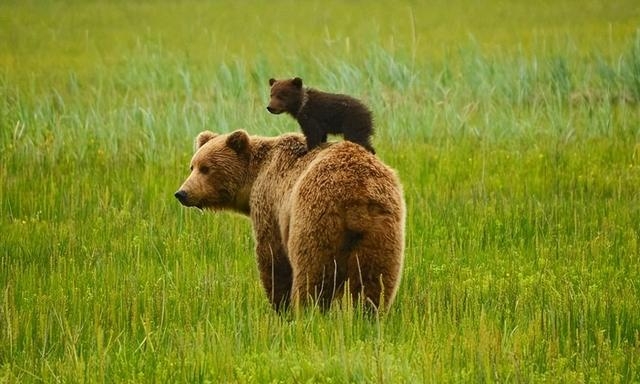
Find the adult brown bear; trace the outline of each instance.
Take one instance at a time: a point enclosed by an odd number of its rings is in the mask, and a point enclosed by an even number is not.
[[[228,134],[200,133],[196,140],[196,152],[191,161],[191,173],[174,196],[184,205],[213,210],[224,209],[231,210],[250,216],[253,225],[260,278],[271,304],[277,310],[296,304],[315,303],[327,309],[333,300],[342,296],[347,287],[355,303],[361,303],[374,309],[387,309],[393,301],[400,281],[403,266],[405,206],[400,182],[394,171],[362,147],[348,141],[326,144],[307,153],[304,137],[298,134],[287,134],[273,138],[250,136],[244,131],[240,130]]]

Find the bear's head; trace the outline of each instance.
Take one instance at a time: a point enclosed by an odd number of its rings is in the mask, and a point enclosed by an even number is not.
[[[301,78],[295,76],[295,78],[283,80],[277,80],[272,78],[268,81],[271,87],[270,96],[270,101],[267,107],[268,111],[273,114],[279,114],[285,112],[295,115],[300,109],[305,95]]]
[[[249,163],[251,155],[250,138],[244,130],[239,130],[228,134],[216,134],[209,131],[202,132],[196,137],[195,147],[196,151],[191,161],[191,173],[174,196],[185,206],[203,209],[231,209],[248,214],[248,206],[249,194],[247,184],[247,176],[249,172]]]

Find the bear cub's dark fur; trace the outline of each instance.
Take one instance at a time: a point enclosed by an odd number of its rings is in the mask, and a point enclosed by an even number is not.
[[[306,138],[308,150],[312,150],[321,143],[326,142],[328,134],[342,134],[345,140],[351,141],[361,145],[375,155],[375,151],[369,139],[373,133],[372,113],[362,102],[348,95],[327,93],[310,88],[305,88],[300,77],[295,78],[282,80],[270,79],[269,83],[271,87],[270,100],[267,110],[273,114],[288,113],[297,120]]]

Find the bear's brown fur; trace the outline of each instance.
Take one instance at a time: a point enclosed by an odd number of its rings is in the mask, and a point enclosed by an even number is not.
[[[196,141],[196,152],[191,161],[191,173],[175,195],[183,205],[207,209],[228,209],[250,216],[253,225],[260,278],[271,303],[276,310],[288,307],[290,303],[301,304],[313,302],[325,309],[348,288],[354,301],[379,309],[387,309],[393,301],[400,281],[403,263],[405,208],[400,181],[392,170],[360,146],[347,141],[325,144],[316,150],[306,152],[304,138],[298,134],[288,134],[272,138],[249,136],[245,131],[239,130],[229,134],[200,133]]]
[[[269,83],[271,87],[270,100],[267,110],[272,114],[288,113],[298,121],[302,131],[306,137],[308,150],[312,150],[321,143],[326,142],[328,134],[342,134],[345,140],[351,141],[364,146],[370,153],[376,153],[369,139],[373,133],[373,126],[372,115],[368,108],[360,101],[348,95],[327,93],[310,88],[303,87],[302,78],[296,77],[292,79],[280,80],[270,79]]]

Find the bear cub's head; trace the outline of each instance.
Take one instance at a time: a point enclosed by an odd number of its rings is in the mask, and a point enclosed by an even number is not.
[[[242,212],[248,209],[248,194],[244,194],[249,165],[251,149],[249,136],[245,131],[239,130],[228,134],[218,134],[208,131],[201,132],[196,138],[195,147],[196,151],[190,165],[191,173],[174,196],[185,206],[203,209],[230,209]]]
[[[277,80],[272,78],[268,81],[271,87],[270,96],[270,101],[267,107],[268,111],[273,114],[280,114],[284,112],[294,115],[300,110],[304,99],[304,92],[302,78],[296,77],[295,78],[282,80]]]

